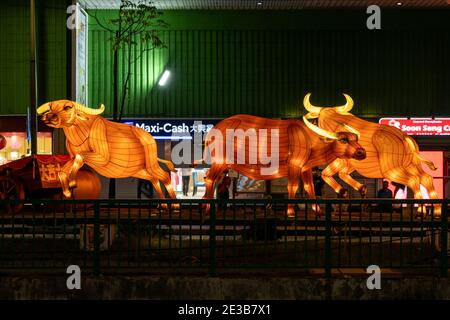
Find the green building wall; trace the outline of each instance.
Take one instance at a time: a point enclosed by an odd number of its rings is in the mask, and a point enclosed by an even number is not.
[[[28,0],[1,0],[0,5],[0,41],[1,45],[0,56],[0,114],[26,114],[30,101],[30,90],[29,85],[30,69],[30,9]],[[70,80],[69,77],[70,73],[67,69],[67,52],[66,1],[56,0],[38,0],[36,7],[37,45],[38,91],[38,103],[67,97]]]
[[[223,117],[239,113],[257,114],[272,117],[297,117],[304,114],[302,100],[307,92],[313,92],[312,103],[319,105],[334,105],[344,103],[343,92],[351,94],[355,101],[354,113],[366,117],[377,117],[381,115],[410,116],[450,116],[450,64],[449,10],[402,11],[382,10],[382,30],[370,31],[366,28],[367,14],[362,10],[308,11],[296,12],[232,11],[166,11],[162,17],[171,26],[159,33],[168,47],[144,54],[141,61],[134,65],[125,116],[134,117]],[[93,106],[105,103],[110,116],[112,105],[112,53],[108,33],[100,29],[94,19],[90,19],[89,44],[89,104]],[[171,71],[170,82],[164,87],[158,87],[157,82],[165,67]],[[115,15],[114,11],[89,12],[104,20]],[[120,65],[125,66],[128,56],[120,56]]]
[[[297,117],[303,114],[302,99],[307,92],[313,92],[312,102],[318,105],[332,105],[343,103],[342,91],[351,94],[355,101],[354,112],[360,116],[371,117],[394,115],[399,116],[450,116],[450,10],[382,10],[382,30],[370,31],[365,27],[367,15],[363,10],[304,10],[295,12],[243,11],[166,11],[163,17],[171,26],[160,33],[168,48],[148,52],[134,67],[125,115],[132,117],[223,117],[238,113],[257,114],[272,117]],[[0,114],[25,114],[29,101],[29,0],[5,0],[0,3],[0,71]],[[70,49],[66,24],[66,1],[39,0],[37,11],[38,33],[38,67],[39,103],[46,101],[70,97]],[[111,115],[112,101],[112,57],[108,33],[99,29],[91,17],[89,36],[89,106],[106,103],[107,115]],[[167,86],[159,88],[157,81],[165,68],[170,69],[172,75]],[[112,11],[101,11],[98,15],[111,16]],[[121,56],[121,69],[125,64],[127,57]]]

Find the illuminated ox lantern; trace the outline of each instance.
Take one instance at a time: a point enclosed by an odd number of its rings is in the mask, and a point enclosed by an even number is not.
[[[205,178],[206,190],[204,198],[209,199],[214,196],[214,185],[223,172],[227,169],[232,169],[252,179],[259,180],[269,180],[288,177],[288,190],[289,198],[294,198],[298,188],[299,178],[303,180],[305,190],[311,198],[315,198],[311,168],[323,164],[329,163],[338,158],[361,160],[365,158],[365,150],[357,143],[359,133],[348,125],[338,132],[332,132],[319,128],[303,118],[303,122],[298,120],[276,120],[248,115],[235,115],[220,122],[209,132],[206,138],[205,159],[211,159],[211,167]],[[267,162],[261,159],[261,148],[267,155],[269,150],[276,149],[277,155],[271,154],[271,158],[278,156],[278,167],[269,171]],[[241,154],[252,156],[258,155],[255,163],[238,161]],[[294,216],[294,209],[292,203],[288,208],[288,216]],[[251,135],[259,137],[258,143],[251,145]],[[244,138],[239,141],[237,132],[245,132]],[[320,207],[313,206],[314,211],[320,212]],[[267,133],[266,137],[261,139],[261,132]],[[220,150],[228,150],[227,156]],[[270,136],[276,132],[276,139]],[[249,143],[245,142],[247,136]],[[277,144],[275,149],[273,144]]]
[[[333,176],[338,173],[340,178],[364,196],[367,191],[367,187],[352,178],[350,174],[355,170],[362,175],[369,178],[384,178],[408,186],[413,190],[415,198],[421,199],[420,185],[424,186],[431,198],[437,200],[438,196],[434,188],[432,177],[425,172],[422,167],[422,161],[432,170],[436,170],[434,164],[420,156],[417,143],[410,137],[397,128],[366,121],[359,118],[349,113],[354,104],[352,98],[348,95],[344,94],[346,101],[345,105],[334,107],[321,107],[313,106],[310,102],[310,92],[304,97],[304,106],[309,113],[305,117],[309,119],[318,118],[318,126],[326,130],[338,131],[344,125],[350,125],[361,133],[359,142],[366,151],[367,155],[366,159],[359,161],[341,158],[337,159],[322,171],[322,176],[325,182],[333,188],[339,194],[343,194],[347,191],[334,180]],[[440,216],[441,208],[436,205],[435,214]]]
[[[151,135],[142,129],[134,126],[109,121],[99,116],[104,110],[104,104],[98,109],[92,109],[68,100],[60,100],[44,104],[37,109],[37,113],[42,116],[42,120],[49,126],[57,128],[63,128],[66,138],[66,147],[72,159],[66,163],[58,174],[65,197],[71,197],[71,188],[76,187],[75,178],[79,169],[86,164],[105,177],[116,178],[134,177],[149,180],[160,197],[165,198],[158,181],[164,184],[171,198],[176,198],[172,187],[169,173],[161,168],[159,162],[164,163],[170,170],[175,171],[174,166],[170,161],[162,160],[157,157],[157,144]]]

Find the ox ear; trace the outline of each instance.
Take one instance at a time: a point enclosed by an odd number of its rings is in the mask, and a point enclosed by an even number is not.
[[[359,131],[352,127],[346,124],[342,123],[339,122],[339,124],[349,131],[349,132],[354,134],[357,135],[359,141],[361,135]]]
[[[81,120],[85,121],[89,119],[88,118],[81,115],[82,114],[76,113],[76,117],[80,119]]]
[[[66,111],[68,111],[74,108],[74,104],[72,103],[68,103],[64,104],[63,110]]]
[[[319,116],[319,114],[314,113],[310,112],[305,115],[306,119],[317,119]]]

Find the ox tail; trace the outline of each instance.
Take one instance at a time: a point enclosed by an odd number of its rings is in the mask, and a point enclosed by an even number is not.
[[[420,161],[425,163],[430,169],[434,171],[437,170],[433,162],[424,158],[419,154],[419,150],[417,145],[415,141],[409,137],[406,137],[406,139],[410,147],[413,152],[414,156]]]
[[[422,157],[418,154],[416,154],[416,156],[420,161],[425,163],[430,169],[434,171],[437,170],[437,169],[432,161],[426,159]]]
[[[172,162],[172,161],[162,159],[158,158],[157,157],[158,162],[160,162],[166,165],[169,170],[173,172],[177,172],[177,170],[175,168],[173,163]]]

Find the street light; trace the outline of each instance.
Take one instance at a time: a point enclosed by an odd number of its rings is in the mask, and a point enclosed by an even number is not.
[[[158,83],[159,86],[165,86],[170,76],[170,72],[169,70],[165,70]]]

